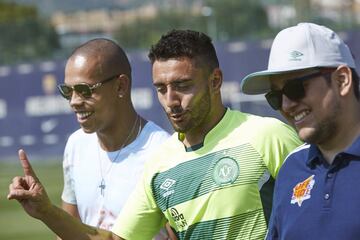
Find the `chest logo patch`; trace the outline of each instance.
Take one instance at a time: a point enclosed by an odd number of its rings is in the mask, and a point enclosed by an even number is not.
[[[238,177],[240,171],[239,166],[236,160],[232,158],[228,157],[224,157],[219,159],[216,163],[214,167],[213,174],[213,179],[217,185],[221,186],[229,183],[233,183]]]
[[[311,176],[304,180],[304,181],[297,184],[296,185],[293,189],[293,193],[291,199],[291,204],[295,204],[297,203],[300,208],[303,202],[303,201],[311,198],[311,191],[315,183],[314,175],[311,175]]]

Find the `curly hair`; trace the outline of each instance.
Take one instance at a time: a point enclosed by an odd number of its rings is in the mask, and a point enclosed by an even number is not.
[[[156,61],[162,61],[170,59],[176,59],[180,58],[187,57],[191,59],[196,59],[202,66],[212,70],[219,67],[219,63],[214,46],[213,46],[211,38],[204,33],[191,30],[176,30],[174,29],[163,35],[160,39],[156,44],[151,46],[148,56],[152,64]]]

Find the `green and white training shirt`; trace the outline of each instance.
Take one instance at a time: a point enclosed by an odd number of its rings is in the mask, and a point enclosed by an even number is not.
[[[118,218],[112,231],[117,235],[130,240],[151,239],[168,220],[179,239],[264,239],[267,227],[267,223],[271,210],[273,182],[283,161],[290,151],[302,143],[293,129],[287,125],[276,119],[256,116],[228,109],[223,118],[206,136],[202,147],[193,151],[187,151],[176,133],[158,149],[147,164],[143,177]]]

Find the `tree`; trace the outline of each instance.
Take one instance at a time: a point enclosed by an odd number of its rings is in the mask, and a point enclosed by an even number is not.
[[[114,37],[120,44],[126,48],[149,48],[153,44],[159,39],[161,35],[173,29],[191,29],[201,31],[205,31],[205,21],[204,17],[197,15],[191,14],[190,11],[182,10],[172,10],[168,9],[166,10],[160,10],[156,17],[152,19],[143,19],[139,18],[135,21],[129,24],[125,25],[120,28],[115,32]]]
[[[211,16],[216,25],[217,33],[217,38],[224,40],[235,38],[245,38],[258,37],[263,36],[267,34],[271,31],[268,24],[267,14],[264,8],[259,0],[224,0],[220,1],[216,0],[206,0],[205,4],[212,9],[212,14]]]
[[[126,48],[149,48],[150,45],[155,43],[159,39],[161,35],[172,29],[189,29],[201,31],[206,33],[212,37],[214,41],[241,38],[263,37],[272,33],[268,25],[266,12],[259,0],[204,0],[205,6],[202,11],[192,11],[192,5],[187,5],[181,8],[172,8],[167,7],[159,11],[155,18],[149,19],[139,19],[129,24],[121,26],[113,36],[120,44]]]
[[[40,18],[36,8],[32,6],[23,6],[12,3],[0,2],[0,31],[2,35],[0,39],[0,64],[11,64],[22,61],[26,61],[51,57],[55,50],[59,48],[60,46],[57,34],[54,28],[50,25],[49,21]]]

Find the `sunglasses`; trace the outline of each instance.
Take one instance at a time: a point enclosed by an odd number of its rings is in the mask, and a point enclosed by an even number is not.
[[[113,76],[112,76],[98,83],[92,85],[85,83],[81,83],[70,86],[63,84],[59,84],[57,87],[62,96],[69,101],[72,97],[73,91],[74,91],[81,96],[85,98],[87,98],[91,97],[94,90],[100,87],[104,84],[114,79],[120,75],[118,74]]]
[[[329,72],[325,73],[320,71],[314,73],[297,78],[292,79],[287,81],[283,88],[280,90],[272,90],[265,95],[265,97],[271,107],[275,110],[280,110],[282,106],[282,96],[284,95],[288,98],[293,101],[297,101],[305,97],[306,94],[304,86],[304,81],[308,80],[313,79],[320,76],[325,76],[326,79],[330,76],[331,72]]]

